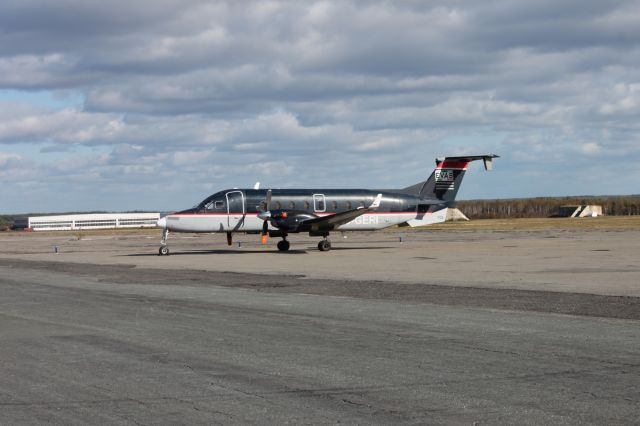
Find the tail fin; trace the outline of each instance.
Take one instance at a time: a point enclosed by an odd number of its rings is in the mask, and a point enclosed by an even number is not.
[[[500,158],[496,155],[490,154],[489,155],[448,157],[436,159],[436,168],[427,181],[424,181],[404,189],[403,191],[418,196],[422,199],[429,200],[438,200],[445,203],[454,201],[470,162],[477,160],[483,160],[484,164],[486,170],[492,170],[492,162],[493,158]]]

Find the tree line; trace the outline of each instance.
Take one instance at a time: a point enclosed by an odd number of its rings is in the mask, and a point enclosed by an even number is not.
[[[516,218],[536,218],[551,217],[558,214],[560,206],[569,205],[602,205],[604,215],[640,215],[640,196],[587,196],[583,197],[548,197],[512,199],[478,200],[457,201],[457,206],[465,215],[471,219]]]

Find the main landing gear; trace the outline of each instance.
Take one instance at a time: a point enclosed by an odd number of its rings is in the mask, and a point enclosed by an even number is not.
[[[331,243],[326,237],[318,243],[318,249],[321,251],[327,251],[331,250]],[[288,251],[290,247],[290,244],[288,240],[286,240],[286,236],[285,238],[284,236],[282,240],[278,242],[277,246],[278,250],[284,252],[284,251]]]
[[[279,251],[288,251],[290,247],[290,245],[289,241],[286,240],[286,237],[283,237],[283,239],[277,243],[277,247]]]
[[[277,243],[277,247],[279,251],[288,251],[290,247],[290,245],[289,241],[283,239]]]
[[[331,243],[325,236],[325,239],[321,240],[318,244],[318,249],[321,251],[327,251],[331,250]]]
[[[167,247],[167,242],[169,231],[166,227],[163,230],[161,242],[161,247],[159,248],[158,255],[162,256],[164,255],[168,255],[170,254],[168,246]]]

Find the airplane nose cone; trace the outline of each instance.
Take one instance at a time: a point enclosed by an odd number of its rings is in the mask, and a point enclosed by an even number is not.
[[[164,217],[157,220],[156,226],[162,228],[166,228],[166,217]]]

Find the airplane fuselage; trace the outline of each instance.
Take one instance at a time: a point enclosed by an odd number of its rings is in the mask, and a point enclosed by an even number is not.
[[[448,207],[455,206],[455,198],[469,164],[477,160],[482,160],[487,170],[492,169],[492,161],[497,155],[487,155],[457,156],[436,159],[436,168],[426,180],[402,189],[392,190],[345,189],[275,189],[259,190],[259,183],[252,189],[229,189],[218,192],[208,197],[194,208],[170,214],[158,220],[157,226],[163,229],[159,255],[168,255],[167,239],[170,231],[185,232],[226,233],[227,245],[232,245],[233,233],[251,233],[260,234],[262,244],[266,244],[269,236],[282,238],[277,244],[278,251],[289,251],[290,245],[287,236],[294,233],[306,233],[324,238],[317,244],[320,251],[331,251],[330,233],[338,231],[373,231],[397,225],[415,227],[446,221]]]
[[[338,231],[354,231],[377,230],[414,220],[418,220],[425,224],[445,221],[446,205],[421,205],[418,197],[397,192],[360,189],[273,189],[271,197],[271,209],[293,212],[300,217],[322,217],[369,206],[378,194],[382,194],[380,206],[374,211],[370,211],[334,229]],[[268,190],[244,189],[228,189],[213,194],[194,208],[167,215],[164,224],[168,230],[180,232],[239,232],[258,233],[262,229],[264,221],[258,217],[259,212],[265,209],[264,202]],[[269,232],[277,232],[277,228],[269,225]],[[309,232],[306,228],[301,232]]]

